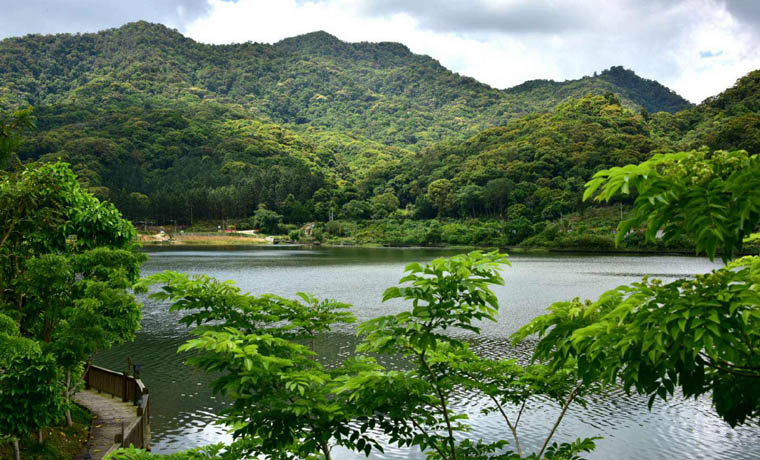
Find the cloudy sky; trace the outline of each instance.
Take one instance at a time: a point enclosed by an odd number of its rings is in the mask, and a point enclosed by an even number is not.
[[[166,24],[197,40],[205,43],[275,42],[285,37],[323,29],[345,41],[394,41],[406,44],[413,52],[430,55],[450,69],[503,89],[533,78],[575,79],[614,65],[622,65],[645,77],[660,81],[695,103],[732,85],[740,76],[760,67],[760,0],[345,0],[0,0],[0,38],[24,34],[96,31],[140,19]]]

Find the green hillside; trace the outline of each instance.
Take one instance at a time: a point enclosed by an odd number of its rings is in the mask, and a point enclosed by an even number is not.
[[[88,189],[111,200],[133,220],[188,223],[199,219],[248,218],[262,205],[283,215],[284,223],[349,219],[489,219],[511,225],[519,221],[523,236],[542,229],[540,223],[585,210],[580,200],[582,185],[599,169],[642,161],[658,151],[701,147],[757,150],[760,145],[759,71],[745,76],[737,85],[695,107],[659,83],[637,77],[633,72],[617,66],[590,77],[564,82],[536,80],[501,91],[449,71],[431,58],[413,54],[404,45],[392,43],[346,43],[320,31],[269,45],[251,43],[217,46],[197,43],[163,26],[140,22],[94,34],[39,36],[7,39],[0,42],[0,89],[5,107],[34,105],[37,127],[16,152],[22,161],[61,159],[70,163]]]
[[[658,83],[638,78],[633,72],[615,67],[596,76],[565,82],[534,82],[507,90],[498,90],[447,70],[431,57],[412,54],[406,46],[396,43],[345,43],[326,33],[318,32],[290,38],[272,45],[251,43],[215,46],[197,43],[162,25],[140,22],[93,34],[30,36],[0,41],[0,94],[8,101],[39,106],[114,98],[135,102],[144,97],[164,97],[176,101],[212,101],[240,106],[255,116],[300,128],[309,127],[350,132],[390,145],[417,149],[445,139],[465,137],[528,113],[549,110],[567,98],[612,92],[620,96],[626,108],[675,111],[689,107],[689,103]]]

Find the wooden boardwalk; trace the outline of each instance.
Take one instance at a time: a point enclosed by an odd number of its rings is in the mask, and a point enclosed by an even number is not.
[[[121,398],[116,397],[90,389],[81,391],[74,396],[75,401],[92,412],[94,418],[88,444],[77,458],[85,458],[88,453],[93,460],[100,460],[113,448],[118,448],[121,444],[121,438],[124,430],[135,422],[139,417],[136,412],[136,407],[130,402],[122,402]]]

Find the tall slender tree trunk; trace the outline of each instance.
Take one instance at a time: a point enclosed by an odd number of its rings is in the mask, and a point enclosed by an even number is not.
[[[73,425],[70,408],[71,384],[71,372],[70,368],[67,368],[66,373],[66,387],[65,391],[66,405],[66,423],[69,428]]]
[[[20,450],[18,437],[13,439],[14,452],[14,456],[15,460],[20,460]]]
[[[41,444],[43,443],[43,430],[41,429],[39,429],[37,433],[38,437],[38,443]]]

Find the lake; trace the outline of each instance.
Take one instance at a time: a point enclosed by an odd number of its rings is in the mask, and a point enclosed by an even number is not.
[[[255,294],[271,293],[291,297],[299,290],[350,304],[359,321],[404,310],[404,301],[381,303],[382,292],[401,278],[405,264],[456,254],[456,250],[268,247],[242,250],[153,250],[143,268],[143,276],[167,269],[234,280],[240,287]],[[589,459],[760,459],[760,427],[731,428],[714,414],[708,400],[675,398],[665,403],[657,400],[651,412],[647,410],[646,398],[615,392],[595,398],[587,408],[572,407],[555,436],[555,441],[569,441],[578,437],[603,436]],[[478,352],[491,355],[508,355],[524,358],[530,355],[530,344],[511,350],[507,337],[528,321],[544,312],[552,302],[578,297],[594,298],[607,289],[651,275],[666,280],[706,272],[721,265],[702,258],[680,256],[564,255],[514,255],[503,274],[507,285],[494,288],[500,302],[499,322],[482,323],[482,335],[469,338]],[[187,329],[177,323],[178,315],[168,311],[168,305],[144,300],[142,327],[135,341],[98,354],[95,363],[117,370],[125,370],[127,357],[141,365],[142,378],[151,391],[151,423],[153,452],[166,453],[230,439],[224,429],[213,422],[226,401],[210,393],[209,378],[184,365],[176,350],[189,336]],[[473,395],[459,394],[454,404],[470,416],[474,435],[488,440],[509,439],[501,418],[480,415],[481,400]],[[536,447],[548,431],[559,409],[542,401],[535,401],[521,427],[521,442],[526,448]],[[329,363],[350,355],[356,342],[353,326],[346,326],[319,340],[316,347],[321,359]],[[373,453],[371,458],[425,458],[416,451],[387,447],[385,454]],[[344,459],[365,458],[360,454],[335,450],[335,457]]]

